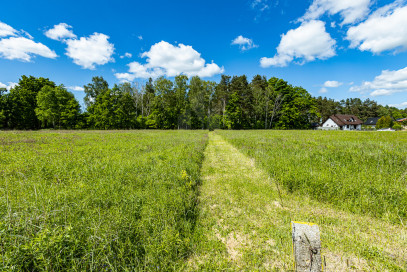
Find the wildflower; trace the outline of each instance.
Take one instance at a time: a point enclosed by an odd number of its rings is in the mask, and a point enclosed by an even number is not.
[[[184,170],[182,170],[181,178],[184,180],[188,179],[188,175],[186,171]]]

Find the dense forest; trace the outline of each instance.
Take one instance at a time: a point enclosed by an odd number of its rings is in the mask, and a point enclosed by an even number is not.
[[[257,75],[249,82],[246,76],[231,76],[222,75],[219,83],[203,80],[196,76],[189,79],[184,75],[179,75],[172,80],[162,77],[154,80],[150,79],[143,85],[126,83],[115,84],[112,89],[102,77],[93,77],[92,82],[84,86],[86,109],[81,110],[80,104],[70,92],[62,85],[58,85],[46,78],[29,76],[22,76],[17,85],[10,90],[0,89],[0,129],[35,129],[46,128],[69,129],[212,129],[308,129],[314,124],[326,119],[332,114],[354,114],[364,121],[369,117],[390,116],[395,119],[407,117],[407,109],[401,110],[394,107],[383,106],[372,100],[355,98],[338,101],[321,97],[313,98],[303,87],[296,87],[281,79],[273,77],[269,79],[263,76]]]

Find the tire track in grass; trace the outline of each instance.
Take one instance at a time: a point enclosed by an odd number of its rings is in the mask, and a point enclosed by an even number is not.
[[[316,203],[308,198],[292,195],[282,191],[280,197],[275,183],[271,180],[266,172],[256,167],[254,160],[247,157],[217,134],[211,132],[202,169],[202,184],[200,190],[200,215],[198,220],[194,239],[195,247],[194,251],[186,262],[183,270],[198,271],[289,271],[293,266],[291,250],[291,233],[290,220],[314,222],[320,224],[323,250],[327,265],[325,271],[404,271],[404,263],[406,259],[407,237],[407,230],[400,226],[395,226],[367,217],[359,216],[336,210],[325,204]]]

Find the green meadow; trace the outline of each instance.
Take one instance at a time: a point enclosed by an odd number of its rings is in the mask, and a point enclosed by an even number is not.
[[[369,215],[401,224],[407,224],[407,133],[326,131],[242,131],[238,133],[231,131],[219,131],[221,135],[240,150],[256,160],[278,184],[291,193],[302,195],[308,195],[318,201],[331,203],[343,209],[356,213]]]
[[[189,254],[191,247],[191,239],[197,215],[197,188],[200,168],[207,139],[204,132],[179,131],[123,132],[119,131],[103,132],[1,132],[0,140],[0,271],[99,271],[170,270]]]
[[[0,271],[289,271],[293,266],[290,221],[305,221],[317,223],[321,230],[325,271],[405,271],[407,267],[407,132],[282,131],[169,131],[147,130],[143,131],[66,131],[0,132]]]

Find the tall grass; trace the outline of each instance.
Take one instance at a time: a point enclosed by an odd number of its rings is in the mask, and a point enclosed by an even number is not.
[[[175,270],[191,250],[191,239],[197,215],[197,187],[206,139],[205,132],[142,131],[138,132],[0,132],[0,271],[100,271]]]
[[[309,195],[319,201],[328,202],[349,211],[362,214],[367,214],[394,222],[407,224],[407,133],[400,132],[394,133],[364,132],[322,131],[219,131],[217,132],[237,147],[256,160],[277,182],[292,193]]]

